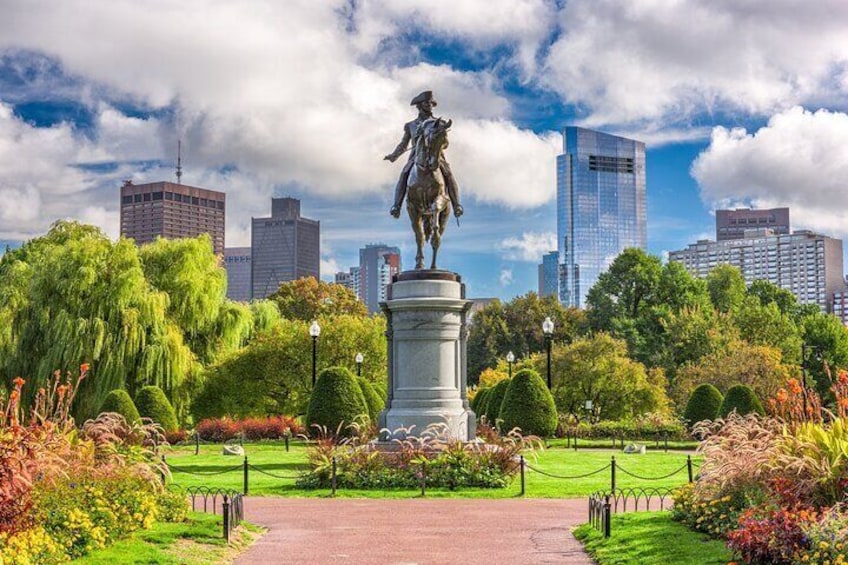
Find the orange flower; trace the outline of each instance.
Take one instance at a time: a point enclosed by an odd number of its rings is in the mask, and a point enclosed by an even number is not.
[[[792,394],[799,394],[803,391],[799,383],[796,379],[790,379],[787,384],[788,384],[789,390]]]
[[[848,383],[848,373],[844,370],[840,370],[838,374],[838,379],[839,383],[844,385]]]
[[[13,383],[16,387],[20,388],[21,387],[25,384],[25,380],[20,377],[16,377],[13,381]]]
[[[843,398],[839,400],[839,406],[844,409],[848,409],[848,398]]]
[[[10,394],[10,401],[15,401],[19,397],[19,393],[17,390],[13,390]]]
[[[60,398],[62,398],[68,389],[68,385],[62,385],[58,387],[57,391]]]
[[[777,403],[785,403],[788,399],[788,394],[785,389],[780,389],[777,393],[775,399]]]
[[[84,373],[89,371],[90,365],[89,363],[84,363],[80,365],[80,371]]]

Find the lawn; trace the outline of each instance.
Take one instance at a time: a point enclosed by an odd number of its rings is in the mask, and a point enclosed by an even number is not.
[[[222,519],[220,515],[191,512],[186,522],[178,523],[157,523],[150,529],[136,532],[130,537],[101,550],[97,550],[73,562],[86,565],[144,564],[155,563],[165,565],[191,565],[231,563],[236,554],[249,545],[258,537],[258,528],[245,524],[234,532],[228,546],[222,537]]]
[[[618,463],[617,487],[675,487],[687,482],[686,455],[679,452],[668,453],[652,451],[644,455],[628,455],[612,450],[585,450],[577,451],[554,447],[538,453],[536,459],[528,455],[528,464],[539,471],[559,476],[583,475],[606,467],[614,454]],[[249,495],[274,495],[308,497],[329,495],[329,489],[312,490],[296,488],[294,477],[306,470],[306,448],[303,442],[291,442],[291,452],[286,452],[282,442],[268,442],[248,443],[244,445],[249,464]],[[172,467],[172,482],[182,487],[202,486],[243,490],[243,458],[221,455],[221,445],[202,445],[200,455],[194,455],[194,446],[177,446],[166,450],[166,460]],[[578,479],[564,479],[546,476],[529,468],[526,477],[526,496],[544,498],[582,497],[610,486],[610,469],[606,469],[592,476]],[[511,486],[505,489],[466,488],[455,491],[444,489],[427,489],[427,496],[458,498],[507,498],[519,496],[520,482],[517,476]],[[378,498],[407,498],[421,495],[418,490],[355,490],[339,489],[336,496]],[[679,469],[676,474],[663,480],[647,481],[628,476],[627,472],[644,477],[656,477],[668,474]],[[267,473],[287,478],[276,478],[262,473]]]
[[[669,512],[639,512],[635,513],[613,515],[611,525],[611,537],[605,539],[602,534],[586,523],[575,530],[575,536],[583,542],[590,555],[601,565],[664,565],[668,564],[683,565],[722,565],[728,563],[733,557],[723,542],[710,539],[705,535],[691,530],[679,523],[672,520]]]

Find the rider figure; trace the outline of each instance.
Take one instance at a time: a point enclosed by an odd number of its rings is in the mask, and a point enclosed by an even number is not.
[[[392,162],[405,152],[410,143],[415,147],[417,136],[421,134],[419,127],[425,120],[433,118],[432,110],[437,104],[431,91],[424,91],[411,100],[411,105],[417,106],[419,113],[416,119],[405,124],[403,138],[393,152],[383,158]],[[444,178],[446,189],[454,211],[454,215],[458,218],[464,213],[459,201],[459,190],[448,163],[442,155],[440,159],[440,169]],[[406,193],[409,173],[414,165],[414,152],[410,152],[410,156],[403,168],[395,190],[395,199],[389,214],[398,219],[401,211],[401,206]]]

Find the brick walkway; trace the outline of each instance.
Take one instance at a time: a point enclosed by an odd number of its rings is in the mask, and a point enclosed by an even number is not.
[[[465,564],[469,565],[532,564],[554,563],[588,565],[593,564],[569,529],[586,521],[587,503],[585,499],[558,500],[552,499],[463,500],[451,499],[407,499],[403,500],[259,498],[252,497],[245,500],[245,518],[270,530],[235,562],[240,565],[255,564],[399,564],[408,565]]]

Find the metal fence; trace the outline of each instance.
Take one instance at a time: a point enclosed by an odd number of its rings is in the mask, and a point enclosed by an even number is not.
[[[606,537],[611,537],[611,516],[615,513],[663,510],[670,506],[673,502],[673,492],[670,488],[658,487],[634,487],[623,489],[616,489],[612,491],[600,490],[591,494],[588,503],[588,522]]]
[[[243,503],[243,494],[231,489],[212,488],[201,486],[197,487],[189,487],[184,490],[186,496],[191,498],[192,511],[201,511],[218,515],[219,507],[223,520],[223,537],[228,543],[232,532],[244,518]]]

